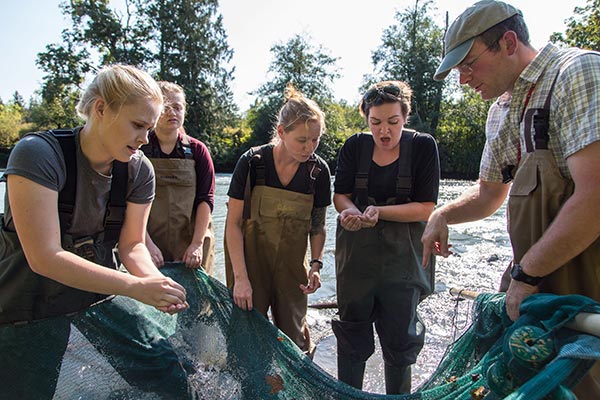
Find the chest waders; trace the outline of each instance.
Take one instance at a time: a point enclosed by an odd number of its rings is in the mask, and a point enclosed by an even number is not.
[[[6,227],[3,217],[0,236],[0,325],[8,323],[30,321],[78,312],[108,296],[72,288],[34,273],[28,265],[16,233]],[[67,171],[65,187],[59,192],[58,205],[63,248],[93,262],[113,269],[117,269],[117,262],[113,250],[118,240],[124,219],[128,173],[127,164],[115,161],[113,167],[113,175],[109,202],[104,219],[104,231],[92,236],[75,238],[67,232],[71,226],[72,215],[76,205],[77,168],[75,135],[72,130],[49,130],[59,141],[63,154]]]
[[[194,231],[196,212],[194,208],[194,201],[196,194],[196,179],[195,162],[189,145],[178,143],[186,157],[182,159],[174,158],[159,158],[159,149],[152,148],[152,154],[148,156],[155,170],[156,187],[155,198],[153,202],[148,223],[148,233],[163,255],[165,261],[181,261],[184,253],[192,240]],[[211,219],[203,241],[203,267],[208,274],[212,274],[214,266],[214,228]]]
[[[253,291],[252,299],[254,308],[266,317],[270,307],[274,324],[284,333],[303,351],[310,355],[314,349],[312,345],[306,320],[307,304],[307,296],[300,290],[299,285],[307,285],[308,262],[306,257],[314,198],[314,183],[318,173],[308,176],[309,194],[302,193],[266,186],[264,176],[264,161],[255,155],[250,167],[256,166],[257,176],[256,184],[251,190],[251,196],[244,200],[245,215],[249,218],[244,218],[242,229],[244,237],[244,254],[248,275]],[[226,250],[226,270],[228,286],[233,287],[233,270]],[[250,189],[250,180],[248,175],[246,189]],[[313,166],[317,171],[316,162]]]
[[[508,228],[515,262],[519,262],[525,253],[541,238],[560,210],[565,201],[574,193],[574,182],[562,176],[551,151],[548,147],[548,140],[554,140],[548,134],[551,98],[558,75],[558,71],[543,108],[532,108],[527,110],[524,117],[526,151],[521,160],[511,188],[508,203]],[[544,278],[538,286],[541,292],[561,295],[572,294],[582,294],[600,302],[600,238],[598,238],[588,248],[555,271]],[[575,391],[576,394],[593,393],[600,397],[600,367],[597,362]]]
[[[414,363],[424,343],[425,330],[416,310],[418,303],[434,290],[434,263],[432,259],[426,269],[421,267],[422,253],[421,238],[426,222],[405,223],[379,220],[375,227],[352,232],[344,230],[338,222],[336,237],[336,272],[339,319],[332,320],[332,327],[337,339],[338,357],[338,379],[360,389],[362,385],[366,360],[373,354],[375,347],[374,343],[373,324],[377,330],[383,353],[387,394],[410,392],[411,382],[410,365]],[[353,201],[362,212],[369,205],[405,204],[412,201],[412,151],[415,132],[404,131],[401,136],[398,175],[396,181],[396,197],[388,199],[384,204],[376,204],[374,199],[368,197],[368,180],[374,145],[371,134],[361,134],[359,144],[359,165],[355,180]]]
[[[143,391],[156,393],[162,398],[191,399],[191,389],[187,382],[187,375],[169,341],[156,341],[152,325],[144,325],[144,313],[124,307],[118,301],[105,303],[101,310],[88,307],[108,296],[75,289],[33,273],[27,264],[16,233],[3,227],[0,233],[0,318],[0,382],[12,382],[3,388],[2,395],[12,399],[52,399],[59,379],[63,356],[68,345],[72,324],[101,353],[126,382]],[[125,214],[128,173],[128,164],[114,161],[110,195],[104,220],[104,231],[93,236],[75,238],[68,234],[76,204],[77,162],[75,135],[72,130],[49,131],[58,139],[64,156],[67,174],[65,187],[59,192],[58,205],[63,248],[98,264],[115,269],[118,261],[112,251],[118,241]],[[77,318],[70,317],[78,311]]]

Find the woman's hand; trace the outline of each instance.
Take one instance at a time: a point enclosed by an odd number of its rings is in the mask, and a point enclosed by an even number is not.
[[[363,228],[370,228],[374,227],[377,223],[379,218],[379,211],[378,207],[374,206],[368,206],[363,213],[361,217],[362,227]]]
[[[240,308],[244,310],[252,310],[253,306],[252,301],[252,287],[250,281],[247,279],[240,279],[235,281],[233,291],[233,295],[235,304]]]
[[[321,287],[321,282],[320,278],[319,267],[311,267],[308,273],[308,285],[299,284],[299,286],[304,294],[308,294],[313,293],[317,291],[317,289]]]
[[[164,266],[164,258],[160,249],[155,245],[153,241],[147,239],[146,243],[146,247],[147,247],[151,257],[152,261],[157,268],[160,268]]]
[[[362,213],[358,209],[354,208],[349,208],[342,211],[339,215],[339,220],[341,225],[345,230],[352,231],[357,231],[362,228],[362,223],[361,219]]]
[[[155,307],[161,311],[173,314],[186,310],[189,306],[186,300],[186,289],[169,277],[152,275],[153,276],[141,277],[137,278],[137,284],[133,285],[133,289],[129,296],[141,302]]]
[[[192,242],[187,248],[184,253],[182,261],[185,263],[186,267],[196,269],[202,267],[203,255],[203,243],[196,243]]]

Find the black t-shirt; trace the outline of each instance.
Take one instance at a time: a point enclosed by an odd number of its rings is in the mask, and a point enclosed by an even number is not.
[[[411,200],[415,202],[432,202],[437,203],[439,187],[440,172],[439,167],[439,158],[436,141],[430,134],[419,133],[414,139],[412,150],[412,189]],[[354,193],[355,177],[358,170],[360,161],[359,157],[360,151],[359,147],[362,142],[357,133],[348,138],[341,149],[338,158],[334,186],[335,193],[342,194],[350,194]],[[383,202],[390,198],[396,197],[396,180],[399,166],[397,161],[385,166],[380,166],[371,160],[368,182],[368,195],[378,202]]]
[[[260,147],[260,152],[265,168],[265,182],[266,186],[307,194],[310,192],[309,183],[309,167],[310,163],[306,162],[300,164],[296,173],[288,185],[285,188],[281,183],[276,171],[273,156],[273,144],[268,144]],[[331,187],[329,167],[321,157],[316,156],[316,166],[321,169],[314,184],[314,208],[320,208],[325,207],[331,204]],[[236,165],[230,184],[228,192],[228,196],[239,200],[243,200],[250,159],[257,151],[252,149],[241,156]],[[251,183],[252,188],[256,185],[256,161],[252,162],[253,167],[250,173]]]

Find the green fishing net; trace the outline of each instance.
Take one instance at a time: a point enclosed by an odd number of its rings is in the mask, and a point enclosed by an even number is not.
[[[72,317],[59,318],[27,324],[0,327],[0,340],[7,341],[17,332],[26,332],[28,340],[42,342],[54,334],[70,330],[56,385],[54,399],[259,399],[474,399],[514,399],[571,398],[569,388],[576,384],[600,355],[600,339],[564,328],[564,324],[580,311],[600,312],[600,305],[582,296],[535,295],[527,299],[522,308],[524,316],[512,325],[503,311],[503,294],[485,294],[478,296],[473,308],[472,324],[459,339],[448,348],[438,368],[427,381],[411,395],[388,396],[363,392],[339,382],[310,360],[283,334],[256,312],[245,312],[234,306],[228,289],[215,279],[177,263],[171,263],[161,271],[186,287],[190,309],[173,317],[129,298],[117,296]],[[50,348],[20,354],[0,353],[0,369],[7,357],[18,357],[24,368],[34,370],[44,363],[45,356],[56,352]],[[30,385],[48,385],[47,379],[39,375]],[[143,336],[128,337],[133,331],[143,332]]]

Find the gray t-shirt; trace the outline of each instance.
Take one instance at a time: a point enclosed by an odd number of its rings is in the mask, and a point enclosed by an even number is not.
[[[28,135],[19,141],[10,154],[5,175],[17,175],[26,178],[54,191],[60,192],[66,183],[66,167],[61,147],[57,139],[51,134],[46,131],[32,135]],[[75,137],[77,161],[77,183],[76,202],[72,222],[72,226],[68,233],[76,237],[91,235],[103,231],[103,221],[110,193],[112,177],[98,173],[91,166],[88,160],[81,151],[79,137],[80,128],[75,128]],[[155,188],[154,179],[154,171],[151,164],[140,150],[132,158],[128,164],[128,181],[126,197],[127,202],[146,204],[152,202]],[[8,229],[14,230],[10,210],[7,191],[5,202],[5,219]]]

